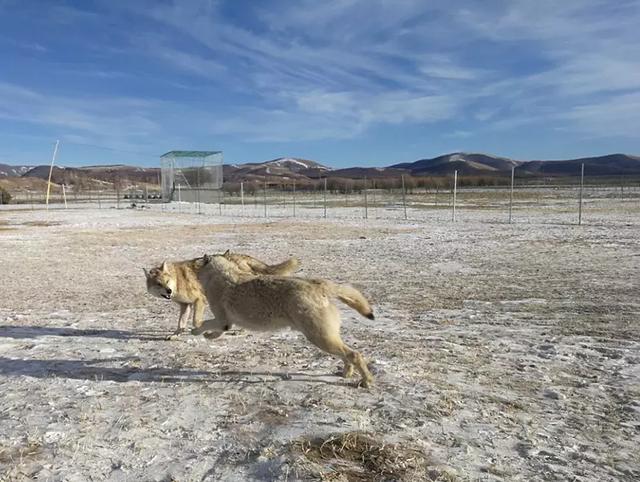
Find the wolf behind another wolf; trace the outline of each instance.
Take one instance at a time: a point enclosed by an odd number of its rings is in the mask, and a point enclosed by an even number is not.
[[[180,308],[180,312],[177,330],[167,339],[174,339],[186,331],[188,318],[192,316],[194,327],[199,327],[202,323],[207,301],[199,279],[198,274],[204,263],[203,257],[176,262],[164,262],[159,266],[147,270],[143,268],[146,278],[147,291],[154,296],[170,300],[178,304]],[[295,258],[291,258],[281,263],[273,265],[268,265],[261,261],[248,255],[226,252],[226,256],[237,268],[241,272],[253,275],[278,275],[285,276],[294,272],[299,266],[299,261]]]

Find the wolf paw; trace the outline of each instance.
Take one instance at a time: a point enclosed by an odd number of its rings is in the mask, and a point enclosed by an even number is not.
[[[356,386],[359,387],[367,389],[372,387],[373,383],[373,379],[361,379],[357,384]]]
[[[353,376],[354,372],[354,368],[352,365],[348,365],[343,368],[338,374],[344,378],[349,378]]]

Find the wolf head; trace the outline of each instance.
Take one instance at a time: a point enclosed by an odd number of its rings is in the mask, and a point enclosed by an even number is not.
[[[170,300],[175,293],[176,285],[176,281],[174,276],[169,267],[168,263],[165,260],[160,267],[153,268],[148,271],[143,268],[146,278],[147,292],[154,296]]]

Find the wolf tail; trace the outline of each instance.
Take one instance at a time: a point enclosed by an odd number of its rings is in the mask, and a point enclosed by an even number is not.
[[[344,303],[355,310],[363,316],[370,319],[375,319],[372,308],[367,300],[360,291],[348,285],[342,285],[330,283],[330,287],[332,294]]]
[[[271,275],[278,275],[282,276],[290,274],[297,270],[300,264],[298,259],[293,257],[281,263],[272,265],[265,265],[264,270],[264,274]]]

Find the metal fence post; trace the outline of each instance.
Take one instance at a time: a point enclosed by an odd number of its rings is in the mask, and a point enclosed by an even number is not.
[[[582,221],[582,209],[583,197],[584,175],[584,163],[582,163],[581,166],[581,176],[579,194],[579,213],[578,224],[581,225]]]
[[[264,204],[264,216],[266,219],[267,215],[267,181],[265,177],[264,184],[263,196]]]
[[[453,190],[452,211],[452,221],[455,222],[456,220],[456,209],[457,187],[457,182],[458,172],[456,169],[454,172],[454,183]]]
[[[328,217],[327,216],[327,179],[325,176],[324,181],[324,192],[323,196],[324,212],[324,218]]]
[[[201,206],[200,202],[201,198],[200,187],[200,166],[197,166],[196,171],[196,179],[197,189],[196,193],[197,199],[197,210],[198,214],[201,214]]]
[[[377,213],[376,194],[377,188],[375,179],[372,179],[372,214],[373,218],[375,218]]]
[[[363,187],[364,197],[364,208],[365,206],[364,217],[366,219],[368,219],[368,207],[367,188],[367,179],[368,178],[364,177],[364,183]]]
[[[293,197],[293,216],[295,219],[296,215],[296,183],[294,178],[293,183],[292,191]]]
[[[515,166],[513,166],[511,172],[511,185],[510,189],[509,208],[509,219],[508,221],[510,225],[512,222],[512,205],[513,201],[514,183],[514,178]]]
[[[402,186],[402,194],[404,213],[404,218],[406,221],[407,217],[407,212],[406,197],[405,180],[404,175],[401,176]]]
[[[318,184],[314,183],[312,189],[312,196],[314,212],[316,207],[316,189],[317,185]]]
[[[244,207],[245,209],[244,202],[244,186],[242,181],[240,184],[241,208],[241,212],[243,217],[244,215]]]
[[[286,217],[286,184],[283,183],[281,186],[282,192],[282,205],[284,214]]]

